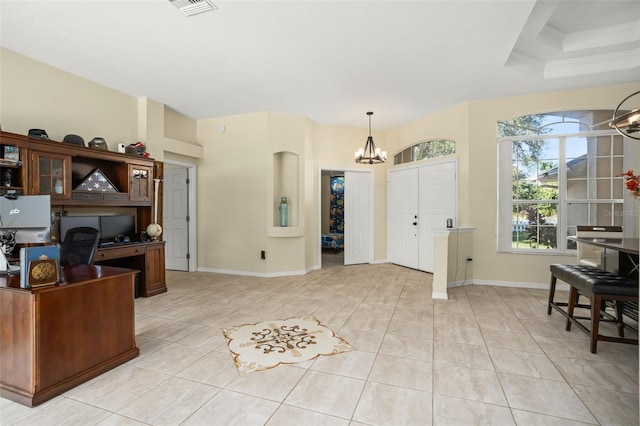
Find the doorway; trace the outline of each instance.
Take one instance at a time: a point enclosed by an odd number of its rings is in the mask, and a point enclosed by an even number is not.
[[[165,252],[165,261],[166,269],[182,271],[193,271],[197,269],[195,250],[197,244],[195,228],[196,223],[195,212],[195,165],[191,164],[164,160],[163,198],[164,238],[166,243]]]
[[[388,258],[391,263],[433,273],[434,265],[433,238],[435,229],[446,228],[447,219],[452,219],[454,226],[457,222],[457,160],[434,163],[405,169],[390,171],[388,175],[388,233],[389,249]]]
[[[373,262],[373,173],[368,171],[358,171],[342,170],[334,168],[320,168],[319,204],[320,208],[319,216],[320,242],[319,265],[325,267]]]

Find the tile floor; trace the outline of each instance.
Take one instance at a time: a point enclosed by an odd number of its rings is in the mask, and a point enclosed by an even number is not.
[[[136,301],[136,327],[141,356],[32,410],[0,398],[0,425],[14,425],[439,425],[638,425],[638,346],[599,342],[597,355],[589,352],[587,337],[577,329],[566,333],[559,313],[546,316],[545,290],[481,286],[467,286],[449,290],[450,300],[431,300],[431,275],[387,264],[337,267],[328,258],[323,269],[303,276],[266,279],[205,273],[167,272],[169,293]],[[356,347],[356,351],[242,376],[237,375],[221,331],[222,327],[310,313]]]

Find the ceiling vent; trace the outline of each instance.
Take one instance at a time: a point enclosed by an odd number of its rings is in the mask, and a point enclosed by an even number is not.
[[[169,0],[171,4],[178,8],[181,12],[187,16],[191,16],[197,14],[213,10],[217,10],[216,6],[208,0]]]

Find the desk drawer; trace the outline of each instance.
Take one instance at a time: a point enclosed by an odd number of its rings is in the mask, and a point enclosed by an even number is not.
[[[87,200],[94,201],[103,200],[103,198],[102,193],[92,192],[73,191],[72,194],[72,199],[77,200]]]
[[[122,258],[144,255],[146,254],[146,248],[138,246],[136,247],[121,247],[105,249],[99,249],[96,253],[94,259],[96,263],[106,260]]]
[[[129,197],[127,196],[130,194],[126,193],[110,192],[105,192],[104,194],[103,192],[104,200],[107,201],[128,201]]]

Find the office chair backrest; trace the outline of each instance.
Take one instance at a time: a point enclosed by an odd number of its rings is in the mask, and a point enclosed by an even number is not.
[[[68,230],[65,235],[61,252],[61,263],[74,264],[92,264],[94,256],[98,246],[99,240],[99,231],[90,227],[76,227]]]
[[[579,238],[600,238],[604,239],[609,238],[623,238],[623,230],[621,226],[594,226],[578,225],[576,235]],[[577,248],[578,262],[581,264],[596,267],[602,267],[602,248],[591,245],[583,244],[578,243]]]

